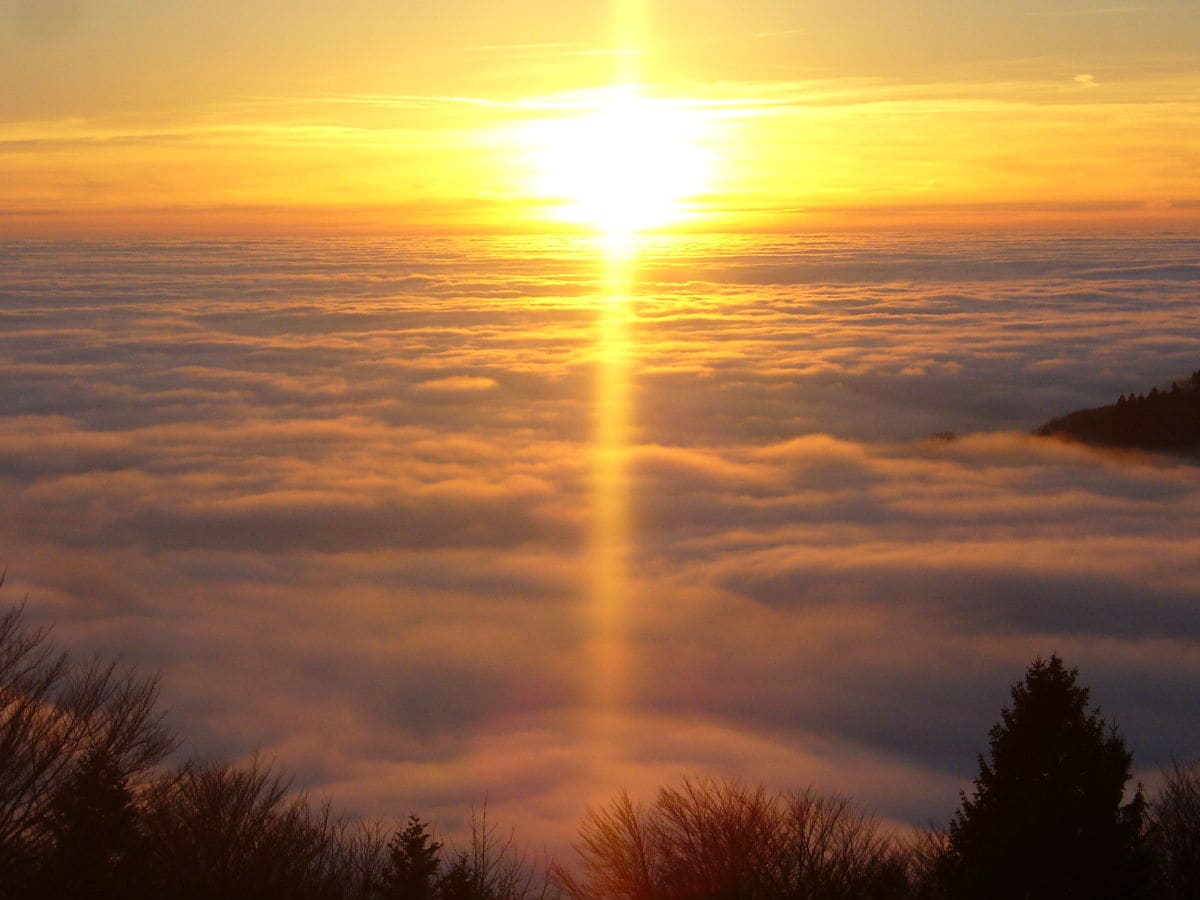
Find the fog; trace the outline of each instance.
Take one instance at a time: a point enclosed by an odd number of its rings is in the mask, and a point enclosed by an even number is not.
[[[229,243],[11,243],[0,246],[0,554],[9,574],[0,596],[80,652],[112,653],[162,675],[164,703],[188,753],[277,758],[306,787],[359,815],[423,813],[453,831],[474,801],[531,842],[562,846],[588,803],[705,771],[850,794],[896,824],[947,818],[1012,684],[1036,655],[1058,651],[1129,740],[1140,775],[1200,753],[1200,467],[1173,458],[1107,453],[1028,436],[1049,417],[1162,384],[1200,368],[1194,238],[1031,236],[651,238],[633,261],[626,299],[607,297],[605,261],[583,241],[563,238]],[[594,710],[591,628],[598,372],[626,358],[628,440],[619,449],[626,512],[622,703]],[[619,305],[624,346],[607,346],[600,324]]]

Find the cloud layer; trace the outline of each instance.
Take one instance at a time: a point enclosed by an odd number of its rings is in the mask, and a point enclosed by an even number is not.
[[[56,622],[59,640],[161,670],[172,721],[200,754],[276,754],[305,784],[362,814],[422,812],[453,828],[481,798],[531,839],[562,847],[586,804],[624,786],[638,792],[698,769],[850,793],[899,823],[947,816],[1011,684],[1035,655],[1057,651],[1080,669],[1096,703],[1123,728],[1144,771],[1200,752],[1200,468],[1164,458],[1107,455],[1026,436],[1048,417],[1179,377],[1200,366],[1193,241],[1163,238],[695,238],[647,245],[623,311],[614,312],[602,263],[581,243],[540,239],[126,244],[4,244],[0,302],[0,551],[9,567],[8,602],[28,594],[31,618]],[[594,709],[596,454],[592,445],[602,373],[627,358],[629,440],[618,452],[628,524],[624,611],[615,628],[628,669],[620,708]]]

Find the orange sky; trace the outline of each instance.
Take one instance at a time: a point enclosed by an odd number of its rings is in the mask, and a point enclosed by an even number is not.
[[[552,2],[397,4],[378,2],[133,3],[126,0],[2,0],[0,18],[0,235],[128,231],[147,233],[317,231],[541,230],[597,224],[580,195],[641,196],[684,156],[704,161],[700,171],[657,205],[671,211],[633,224],[732,229],[1031,223],[1192,225],[1200,209],[1200,11],[1189,2],[1110,7],[1094,2],[893,4],[748,2]],[[572,142],[546,148],[547,137],[604,117],[613,80],[636,84],[653,115],[624,119],[594,161],[562,167]]]

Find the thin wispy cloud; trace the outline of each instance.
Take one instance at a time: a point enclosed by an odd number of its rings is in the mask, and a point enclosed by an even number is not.
[[[547,56],[568,57],[637,57],[645,54],[644,49],[629,47],[607,47],[580,42],[543,42],[541,43],[524,43],[479,45],[467,47],[467,52],[512,58],[534,58]]]
[[[1122,16],[1154,11],[1162,8],[1151,6],[1131,6],[1127,7],[1108,7],[1036,10],[1026,11],[1024,15],[1036,17],[1063,17],[1086,16]]]

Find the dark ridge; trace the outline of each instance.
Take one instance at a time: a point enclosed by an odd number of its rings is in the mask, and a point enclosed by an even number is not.
[[[1146,395],[1136,394],[1122,395],[1115,404],[1077,411],[1052,420],[1033,432],[1037,436],[1062,438],[1099,446],[1182,454],[1200,454],[1200,369],[1182,383],[1174,381],[1168,390],[1153,389]]]

